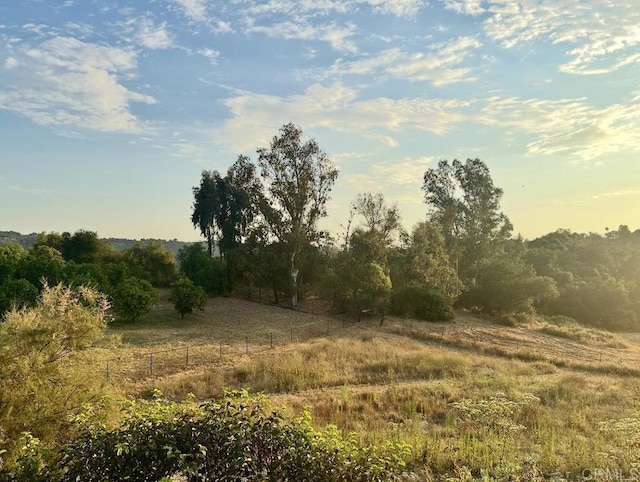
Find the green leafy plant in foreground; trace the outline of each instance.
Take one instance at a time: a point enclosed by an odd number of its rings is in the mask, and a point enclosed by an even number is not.
[[[343,436],[334,426],[319,432],[313,428],[308,414],[293,420],[287,420],[279,413],[270,409],[263,398],[250,396],[245,392],[231,392],[216,400],[198,406],[192,403],[176,403],[160,399],[127,403],[125,420],[113,430],[100,423],[90,423],[63,449],[55,463],[37,473],[30,472],[33,480],[44,480],[97,482],[119,480],[144,481],[161,481],[177,475],[188,481],[229,480],[265,481],[370,482],[390,480],[402,470],[409,448],[403,444],[388,444],[382,447],[361,446],[352,438]],[[34,468],[33,463],[29,467],[15,466],[5,480],[14,480],[15,475]],[[84,425],[86,421],[81,415],[76,421]]]

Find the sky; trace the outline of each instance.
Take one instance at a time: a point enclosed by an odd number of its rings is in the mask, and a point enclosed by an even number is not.
[[[190,221],[193,200],[192,187],[198,185],[202,170],[225,170],[243,153],[257,161],[256,148],[266,147],[282,125],[294,121],[332,158],[340,172],[322,226],[338,235],[347,222],[349,206],[359,192],[383,193],[389,203],[397,203],[407,230],[427,216],[421,188],[423,173],[443,159],[481,158],[489,167],[495,184],[504,190],[502,208],[514,225],[514,233],[531,239],[560,228],[600,233],[626,223],[632,230],[640,228],[640,7],[638,0],[125,0],[14,0],[0,2],[0,229],[27,233],[89,229],[103,237],[158,238],[194,241],[200,238]]]

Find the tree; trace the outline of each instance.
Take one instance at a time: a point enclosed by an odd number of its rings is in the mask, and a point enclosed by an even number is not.
[[[227,283],[232,286],[235,279],[235,254],[239,247],[247,236],[254,220],[258,217],[264,198],[260,181],[257,176],[255,167],[246,156],[240,156],[227,172],[226,176],[222,177],[218,171],[203,171],[200,186],[193,189],[195,199],[193,208],[192,221],[194,225],[200,228],[201,232],[207,239],[210,257],[212,253],[212,247],[216,237],[220,255],[225,259],[227,270]]]
[[[45,442],[62,442],[69,428],[69,415],[80,411],[83,403],[96,400],[105,393],[102,377],[96,377],[93,371],[95,356],[86,355],[85,350],[101,340],[106,326],[108,305],[104,296],[88,288],[83,287],[73,290],[62,285],[51,287],[45,285],[35,307],[10,310],[0,325],[0,449],[8,450],[10,456],[22,433],[28,431]]]
[[[61,253],[55,249],[47,246],[34,246],[29,251],[27,255],[21,259],[15,274],[15,278],[23,278],[29,281],[33,285],[41,289],[43,285],[42,281],[45,280],[52,284],[56,284],[62,281],[64,277],[65,263]]]
[[[479,268],[477,283],[465,291],[458,299],[458,304],[470,308],[476,307],[486,312],[496,314],[518,312],[531,312],[538,303],[552,299],[558,296],[557,286],[553,279],[546,277],[538,276],[532,266],[528,265],[521,259],[503,256],[488,262]]]
[[[219,258],[213,258],[209,256],[201,243],[194,243],[179,249],[178,258],[181,272],[195,284],[200,287],[207,293],[212,296],[220,296],[226,293],[227,288],[224,262]]]
[[[216,208],[219,203],[219,187],[221,180],[219,173],[216,171],[203,171],[200,186],[193,188],[194,200],[193,211],[191,219],[194,227],[198,227],[201,233],[205,238],[207,242],[208,254],[212,257],[216,234],[215,213]]]
[[[201,287],[195,285],[192,281],[185,277],[181,277],[172,284],[169,300],[183,319],[185,315],[191,313],[196,309],[203,311],[207,300],[207,295]]]
[[[21,260],[27,256],[27,252],[21,245],[13,243],[7,244],[9,245],[0,246],[0,284],[1,284],[13,278]]]
[[[121,317],[134,322],[141,316],[149,312],[153,307],[159,298],[158,292],[148,281],[133,277],[129,277],[116,287],[112,294],[114,311]]]
[[[390,207],[387,206],[382,192],[374,195],[370,193],[358,194],[354,206],[355,212],[364,218],[366,228],[370,231],[378,232],[385,240],[389,240],[392,233],[401,229],[399,209],[395,204]]]
[[[500,210],[500,200],[503,193],[502,189],[495,187],[488,168],[484,162],[479,159],[468,159],[465,163],[455,160],[450,164],[445,160],[440,161],[436,169],[429,169],[425,172],[423,188],[426,203],[431,207],[430,220],[440,225],[445,239],[445,244],[453,261],[458,259],[461,276],[472,283],[478,272],[478,267],[499,253],[501,247],[511,236],[512,226],[508,219]]]
[[[392,251],[389,263],[394,289],[399,289],[407,285],[429,285],[437,288],[450,297],[458,296],[460,287],[456,279],[456,273],[452,266],[451,261],[444,245],[444,239],[438,225],[431,222],[421,222],[415,226],[410,236],[405,239],[404,245]]]
[[[278,215],[277,219],[267,214],[273,234],[286,245],[289,265],[291,305],[295,307],[297,303],[297,295],[300,267],[299,257],[306,243],[317,242],[320,236],[317,226],[318,220],[326,215],[326,203],[329,199],[329,194],[338,176],[338,172],[331,160],[319,147],[315,139],[303,140],[303,132],[297,125],[290,123],[281,127],[279,136],[273,138],[269,148],[258,149],[258,162],[261,168],[262,177],[266,183],[270,202]]]
[[[152,285],[160,287],[168,287],[176,276],[177,266],[174,254],[158,242],[153,241],[145,244],[138,242],[132,247],[123,252],[123,258],[133,276],[149,281]]]
[[[72,235],[67,232],[61,234],[54,232],[46,234],[44,233],[39,234],[35,246],[48,246],[61,252],[64,259],[68,261],[74,261],[78,263],[95,263],[103,261],[108,258],[114,256],[115,252],[114,248],[106,241],[100,239],[95,231],[79,230]]]
[[[0,320],[3,313],[14,308],[19,308],[27,306],[32,306],[35,302],[38,296],[38,289],[28,281],[25,279],[11,279],[0,285]]]

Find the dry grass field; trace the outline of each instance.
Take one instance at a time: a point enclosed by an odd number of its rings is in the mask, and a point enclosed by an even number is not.
[[[180,320],[165,299],[155,311],[136,324],[113,325],[109,331],[118,338],[111,346],[99,350],[111,382],[130,397],[144,397],[157,388],[170,398],[181,399],[191,392],[199,400],[217,396],[226,388],[241,388],[264,393],[291,416],[309,410],[316,425],[333,424],[362,442],[383,444],[387,441],[402,441],[412,445],[406,480],[575,480],[587,472],[635,475],[640,459],[640,344],[637,337],[611,334],[572,326],[553,325],[533,319],[509,327],[461,312],[452,323],[427,323],[388,317],[380,327],[379,319],[357,320],[303,312],[232,298],[210,299],[205,311]]]

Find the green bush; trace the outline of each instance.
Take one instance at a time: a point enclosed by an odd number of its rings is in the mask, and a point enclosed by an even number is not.
[[[441,321],[450,320],[454,318],[451,301],[450,298],[437,288],[429,285],[417,284],[405,286],[393,292],[392,299],[392,313],[397,315],[414,318],[426,321]]]
[[[388,481],[403,468],[407,449],[406,445],[389,445],[384,448],[360,447],[353,440],[343,437],[335,428],[320,432],[312,429],[308,417],[289,421],[267,407],[263,399],[249,396],[245,393],[230,393],[217,401],[205,403],[199,407],[160,400],[135,402],[130,405],[127,418],[119,428],[110,431],[102,425],[89,425],[64,451],[58,465],[57,480],[70,481],[100,482],[107,480],[156,481],[179,474],[191,481],[217,480],[351,482]]]
[[[169,300],[183,319],[186,314],[192,313],[196,309],[204,311],[207,300],[207,295],[201,287],[196,285],[186,277],[180,278],[171,285],[171,292],[169,296]]]
[[[157,302],[159,298],[158,291],[147,281],[133,277],[129,277],[119,284],[112,292],[113,306],[115,313],[120,317],[128,320],[132,322],[136,321],[139,317],[149,312]]]

